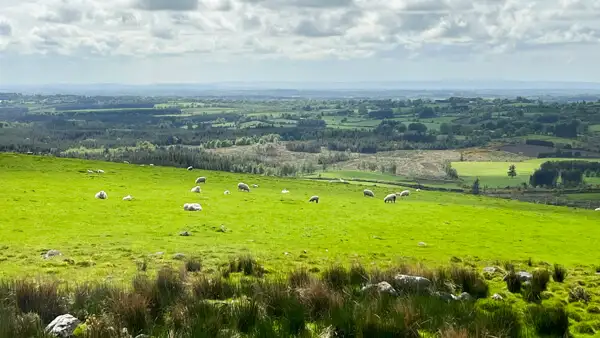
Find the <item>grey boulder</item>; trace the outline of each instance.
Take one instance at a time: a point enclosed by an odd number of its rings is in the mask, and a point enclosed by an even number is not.
[[[385,293],[391,295],[397,295],[397,293],[395,289],[388,282],[382,281],[382,282],[375,284],[367,284],[360,290],[364,292],[375,291],[379,293]]]
[[[55,318],[45,329],[46,332],[52,335],[59,337],[71,337],[74,331],[81,322],[75,317],[69,314],[65,314]]]
[[[425,291],[429,289],[432,284],[430,280],[424,277],[399,274],[394,277],[394,284],[397,288],[401,290],[419,291]]]

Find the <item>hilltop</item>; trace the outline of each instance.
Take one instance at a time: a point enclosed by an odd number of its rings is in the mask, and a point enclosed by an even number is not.
[[[375,200],[363,197],[364,186],[338,184],[305,180],[154,166],[147,166],[0,153],[0,179],[2,186],[0,197],[0,267],[4,276],[29,275],[56,275],[61,278],[96,279],[110,277],[122,281],[134,274],[141,260],[153,267],[172,261],[174,253],[202,257],[205,265],[215,268],[229,257],[249,252],[265,263],[267,269],[280,270],[302,267],[321,269],[335,262],[348,263],[356,261],[384,267],[397,263],[399,259],[445,264],[454,256],[481,264],[498,260],[525,260],[529,258],[572,266],[597,262],[598,256],[595,250],[600,232],[597,226],[599,213],[587,210],[548,206],[460,194],[425,191],[415,192],[394,204],[383,204],[383,197],[397,188],[372,187],[376,194]],[[199,195],[190,192],[198,175],[209,179]],[[51,249],[62,251],[64,259],[44,260],[40,254]],[[204,210],[196,213],[183,211],[183,203],[200,203]],[[237,192],[237,182],[260,185],[249,193]],[[108,193],[108,200],[96,200],[93,195],[102,189]],[[307,203],[310,195],[320,195],[320,204]],[[131,194],[135,199],[130,202],[122,201],[122,197]],[[181,231],[190,231],[190,237],[179,236]],[[98,169],[104,170],[105,174],[87,173]],[[289,194],[281,194],[283,188],[290,190]],[[427,243],[425,247],[418,246],[419,241]],[[224,190],[230,190],[232,195],[224,195]]]

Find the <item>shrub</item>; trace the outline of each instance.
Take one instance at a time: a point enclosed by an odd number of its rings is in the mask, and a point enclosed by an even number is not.
[[[335,265],[337,266],[332,266],[325,270],[322,275],[322,280],[330,287],[337,290],[341,290],[342,289],[351,283],[350,275],[346,269],[339,265]]]
[[[232,317],[235,323],[237,330],[241,332],[246,334],[250,332],[251,330],[261,318],[261,310],[258,305],[254,300],[249,301],[242,301],[234,305],[232,309]]]
[[[369,281],[369,275],[365,268],[360,264],[358,263],[354,263],[351,268],[349,272],[349,276],[350,284],[353,285],[360,285],[364,284]]]
[[[507,285],[507,289],[512,293],[519,293],[521,290],[522,283],[519,277],[515,272],[516,271],[512,270],[505,276],[505,280]]]
[[[15,283],[14,287],[17,307],[23,313],[33,312],[38,314],[43,322],[49,322],[66,311],[64,301],[64,297],[59,293],[58,282],[46,282],[37,284],[24,280],[20,280]]]
[[[532,275],[531,284],[532,287],[540,292],[545,291],[547,290],[547,286],[549,281],[550,281],[550,273],[546,270],[535,270]]]
[[[290,286],[295,288],[300,287],[302,287],[308,285],[313,279],[312,277],[306,269],[298,269],[300,270],[295,270],[290,272],[288,275],[288,282]]]
[[[485,281],[475,270],[466,268],[453,267],[450,272],[452,280],[458,285],[463,292],[467,292],[472,296],[476,298],[486,298],[489,294],[489,287]]]
[[[486,332],[486,336],[501,337],[520,337],[523,329],[523,324],[518,310],[512,305],[507,303],[485,300],[477,305],[477,311],[475,323],[475,331],[482,332]]]
[[[73,299],[70,308],[70,313],[81,319],[89,317],[91,315],[98,315],[102,313],[103,308],[105,308],[110,297],[115,291],[113,287],[103,284],[99,284],[95,285],[91,284],[83,284],[76,287],[73,291]]]
[[[530,306],[527,310],[527,314],[532,325],[539,335],[546,335],[558,337],[566,337],[569,333],[569,321],[567,312],[563,306],[558,304],[554,305],[538,305]]]
[[[307,310],[309,317],[313,320],[319,320],[324,318],[332,309],[337,307],[342,303],[343,299],[336,291],[329,289],[325,283],[321,281],[314,280],[312,283],[301,289],[297,290],[299,300]]]
[[[219,275],[212,277],[206,276],[202,276],[196,280],[192,284],[192,292],[196,299],[200,299],[223,300],[233,297],[237,288],[231,283],[227,281]]]
[[[264,274],[265,270],[253,257],[249,255],[245,255],[237,258],[238,259],[231,259],[229,263],[229,271],[234,273],[238,272],[242,272],[245,276],[255,276],[260,277]]]
[[[185,262],[185,268],[187,272],[200,272],[202,268],[202,264],[200,260],[191,258]]]
[[[118,327],[126,327],[130,333],[132,333],[136,335],[146,331],[150,326],[149,300],[143,295],[136,293],[129,293],[121,291],[116,291],[111,296],[109,309],[111,314],[120,326]]]
[[[569,290],[569,302],[577,302],[582,301],[586,303],[587,303],[591,300],[591,296],[589,294],[583,287],[579,286],[576,287]]]
[[[227,326],[229,319],[226,310],[227,308],[216,304],[203,301],[198,302],[188,302],[184,304],[178,304],[173,310],[171,314],[172,325],[176,333],[175,337],[197,337],[201,338],[222,337],[220,334],[223,328]]]
[[[566,278],[568,273],[566,269],[563,267],[557,264],[554,264],[552,276],[554,281],[560,283],[564,282],[564,281]]]

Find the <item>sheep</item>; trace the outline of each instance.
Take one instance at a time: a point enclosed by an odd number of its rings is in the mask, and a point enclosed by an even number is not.
[[[229,195],[230,193],[230,191],[229,190],[225,190],[224,193],[224,195]]]
[[[386,203],[391,202],[395,203],[396,201],[396,196],[397,198],[396,194],[391,194],[387,195],[384,199],[385,204]]]
[[[92,170],[87,170],[87,173],[94,173],[94,171]]]
[[[151,163],[150,165],[149,163],[149,166],[153,166],[155,165]]]
[[[201,192],[201,188],[198,186],[197,186],[193,188],[192,187],[191,192],[195,193],[199,193]]]
[[[257,188],[260,187],[256,184],[253,184],[252,186],[253,188]]]
[[[202,208],[200,204],[196,203],[186,203],[183,208],[184,208],[185,211],[202,211]]]
[[[104,173],[104,171],[100,169],[99,170],[98,168],[97,173],[102,174]]]
[[[309,200],[309,202],[314,202],[318,204],[319,202],[319,197],[317,196],[312,196]]]
[[[364,196],[367,197],[367,196],[370,197],[375,197],[374,192],[368,189],[365,189],[363,192]]]
[[[598,208],[596,208],[595,211],[600,211],[600,207]]]
[[[422,190],[420,189],[416,189],[416,192],[420,192]]]
[[[405,190],[399,193],[396,194],[400,197],[405,197],[406,195],[406,197],[410,195],[410,191],[409,190]]]
[[[133,197],[130,195],[126,195],[128,196],[123,197],[123,201],[129,201],[133,200]]]
[[[285,189],[283,189],[281,193],[284,194],[290,193],[289,192],[289,190]]]
[[[245,192],[250,192],[250,189],[248,185],[244,183],[238,183],[238,190],[247,191]]]
[[[130,164],[130,162],[128,161],[123,161],[124,164]]]
[[[206,177],[198,177],[195,182],[197,184],[202,183],[206,183]]]
[[[95,194],[95,196],[96,199],[107,199],[108,196],[107,196],[106,192],[102,191],[101,191]]]
[[[190,167],[187,167],[188,172],[189,171],[193,170],[193,166],[188,166]]]

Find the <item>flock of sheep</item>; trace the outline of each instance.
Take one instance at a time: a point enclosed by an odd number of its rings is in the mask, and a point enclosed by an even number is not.
[[[384,203],[395,203],[398,196],[399,197],[406,197],[410,196],[410,190],[403,190],[405,191],[390,194],[384,197]],[[197,184],[206,183],[208,178],[204,177],[198,177],[195,182],[196,186],[191,189],[191,193],[199,193],[202,191],[200,186]],[[201,211],[202,209],[201,205],[197,203],[187,203],[182,207],[186,211]],[[238,191],[246,192],[250,192],[250,186],[245,183],[241,182],[237,184]],[[95,194],[95,198],[104,200],[108,198],[106,191],[101,191]],[[374,198],[375,194],[372,190],[366,189],[363,192],[363,196]],[[309,202],[319,203],[319,196],[314,195],[309,198]],[[122,198],[125,201],[131,201],[134,199],[130,194]],[[104,171],[99,169],[98,171],[88,170],[88,173],[104,173]],[[290,190],[283,189],[281,193],[284,194],[288,194]],[[229,190],[225,190],[223,195],[227,195],[231,194]],[[251,186],[256,189],[259,187],[256,183]],[[193,167],[188,167],[187,171],[193,170]],[[420,191],[418,188],[416,191]]]

